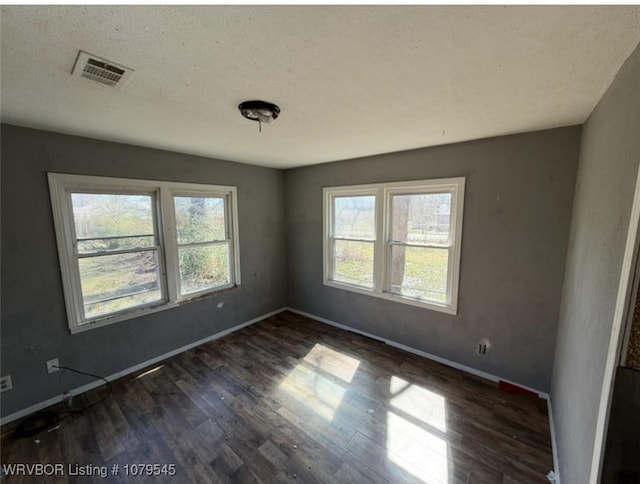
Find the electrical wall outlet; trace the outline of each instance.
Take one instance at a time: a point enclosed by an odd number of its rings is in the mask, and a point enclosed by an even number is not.
[[[485,338],[478,342],[476,346],[475,350],[478,355],[485,356],[490,348],[491,346],[489,340]]]
[[[56,359],[48,360],[46,363],[47,373],[51,374],[51,373],[59,371],[59,367],[58,369],[59,363],[58,358],[54,358]]]
[[[7,376],[0,377],[0,392],[2,392],[7,391],[12,389],[12,383],[11,376],[9,375],[5,375]]]

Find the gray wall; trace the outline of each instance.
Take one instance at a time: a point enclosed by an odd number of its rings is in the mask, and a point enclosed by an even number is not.
[[[2,201],[2,261],[2,315],[1,367],[3,375],[12,374],[14,390],[2,394],[2,415],[7,415],[92,380],[64,372],[48,375],[45,368],[45,360],[59,356],[61,364],[98,374],[108,375],[282,307],[286,304],[286,282],[284,274],[284,235],[283,172],[276,170],[76,137],[4,125],[2,129]],[[240,287],[172,309],[73,335],[68,332],[46,173],[49,171],[108,176],[234,185],[238,187],[239,219],[242,283]],[[226,303],[222,309],[215,307],[220,299]]]
[[[288,301],[290,306],[543,391],[549,391],[579,148],[580,127],[570,127],[371,157],[285,171],[287,238]],[[458,315],[454,316],[325,286],[322,281],[322,187],[354,184],[463,176],[467,179],[463,231]],[[474,349],[478,339],[488,337],[494,345],[486,357],[476,356]]]
[[[595,426],[616,299],[640,154],[640,47],[638,47],[623,66],[612,84],[583,127],[580,156],[560,320],[558,329],[551,396],[559,450],[561,475],[563,484],[580,484],[588,482],[594,443]]]

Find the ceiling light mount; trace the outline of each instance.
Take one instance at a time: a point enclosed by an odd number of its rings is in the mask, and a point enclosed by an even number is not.
[[[260,133],[262,123],[269,124],[279,116],[280,112],[280,108],[275,104],[259,100],[253,100],[251,101],[246,101],[241,103],[238,107],[243,117],[253,121],[257,121],[259,124]]]

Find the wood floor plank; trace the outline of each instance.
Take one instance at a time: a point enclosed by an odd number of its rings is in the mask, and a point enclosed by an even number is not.
[[[8,428],[2,428],[1,463],[59,463],[123,468],[128,464],[174,464],[175,475],[91,477],[54,476],[38,481],[58,484],[91,482],[218,483],[399,483],[457,484],[544,483],[552,464],[550,434],[545,402],[534,397],[503,392],[497,385],[362,336],[334,328],[290,312],[283,312],[218,340],[200,346],[114,382],[113,393],[101,402],[107,391],[103,387],[76,398],[75,405],[97,403],[80,415],[64,415],[59,428],[32,438],[11,440]],[[7,476],[6,483],[35,482],[26,476]],[[52,410],[65,410],[60,404]]]

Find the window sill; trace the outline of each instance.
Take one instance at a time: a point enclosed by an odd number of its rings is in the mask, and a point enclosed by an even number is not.
[[[391,293],[383,292],[376,292],[372,289],[363,288],[330,280],[325,280],[323,285],[335,288],[375,297],[381,299],[431,310],[453,315],[457,315],[457,307],[451,305],[447,305],[424,301]]]

